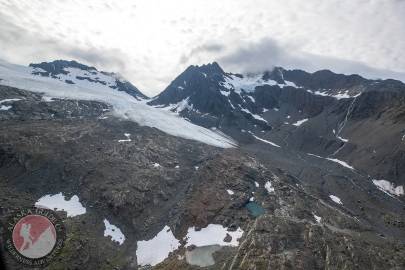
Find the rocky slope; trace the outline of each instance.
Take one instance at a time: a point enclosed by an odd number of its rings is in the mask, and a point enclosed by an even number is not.
[[[241,75],[224,72],[216,62],[208,65],[190,67],[180,75],[160,94],[148,103],[154,106],[166,107],[195,123],[208,127],[221,130],[243,143],[266,143],[271,142],[281,147],[330,158],[342,160],[376,180],[384,179],[399,187],[405,185],[404,159],[405,155],[405,85],[401,82],[393,80],[368,80],[356,75],[336,74],[327,70],[319,71],[311,74],[300,70],[288,70],[278,68],[259,74]]]
[[[107,102],[66,98],[51,98],[41,93],[0,85],[0,99],[4,108],[0,112],[0,177],[1,207],[31,206],[43,196],[62,193],[68,201],[77,196],[86,213],[70,216],[61,211],[68,235],[61,254],[47,269],[140,269],[270,269],[405,269],[405,207],[402,197],[382,192],[372,181],[375,176],[387,177],[392,170],[399,176],[389,179],[398,183],[403,180],[399,157],[404,150],[397,137],[403,132],[402,84],[394,81],[371,82],[356,76],[343,79],[337,74],[336,87],[318,94],[313,81],[298,71],[291,71],[298,79],[292,79],[287,71],[277,69],[260,79],[264,81],[247,93],[234,87],[237,75],[227,74],[215,64],[202,67],[189,67],[190,78],[179,76],[168,89],[179,89],[178,100],[172,101],[167,91],[150,102],[157,107],[175,104],[189,97],[188,109],[180,110],[174,106],[169,107],[184,117],[210,128],[214,127],[239,139],[238,147],[220,148],[194,140],[171,135],[159,129],[120,117]],[[126,238],[121,244],[105,234],[105,219],[119,228]],[[7,264],[12,269],[22,269],[8,255],[4,253]],[[202,118],[207,112],[218,124],[213,125]],[[372,159],[363,153],[370,147],[376,150]],[[283,122],[293,123],[306,118],[310,119],[297,126]],[[264,120],[251,117],[256,111]],[[359,85],[369,87],[359,94]],[[354,90],[342,92],[343,86]],[[339,100],[335,95],[349,95]],[[313,87],[312,93],[304,87]],[[171,252],[162,253],[165,248]]]

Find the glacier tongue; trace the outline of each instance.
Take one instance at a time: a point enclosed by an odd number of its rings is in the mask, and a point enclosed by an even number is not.
[[[32,75],[33,68],[11,64],[0,60],[0,84],[35,92],[43,93],[50,97],[57,98],[62,98],[78,100],[91,100],[103,102],[112,105],[115,116],[133,121],[143,126],[154,127],[162,131],[171,135],[198,141],[218,147],[227,148],[233,147],[237,145],[235,141],[218,133],[191,123],[174,113],[161,109],[152,107],[146,104],[147,100],[138,101],[130,95],[124,92],[117,91],[105,85],[96,83],[92,84],[87,82],[82,85],[68,84],[52,78]]]

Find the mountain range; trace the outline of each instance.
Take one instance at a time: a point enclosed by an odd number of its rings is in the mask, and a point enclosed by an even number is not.
[[[275,67],[259,73],[235,74],[224,71],[217,62],[199,66],[190,66],[170,83],[159,95],[150,98],[119,74],[101,71],[75,61],[59,60],[30,65],[26,67],[0,62],[0,186],[3,207],[32,206],[42,198],[61,193],[67,205],[74,198],[80,198],[80,206],[86,210],[74,215],[60,208],[69,235],[62,252],[48,269],[60,269],[67,265],[72,268],[85,266],[92,269],[237,269],[405,269],[405,195],[405,84],[396,80],[367,79],[357,75],[343,75],[325,69],[312,73]],[[18,267],[6,253],[5,259],[10,265]],[[119,235],[119,242],[111,229],[111,223]]]

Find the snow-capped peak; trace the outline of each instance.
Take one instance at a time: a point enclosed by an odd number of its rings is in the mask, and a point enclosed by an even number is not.
[[[57,60],[52,62],[44,62],[37,64],[32,64],[28,65],[32,68],[32,74],[45,77],[49,77],[66,83],[86,87],[107,87],[128,93],[139,100],[146,98],[147,97],[134,86],[119,74],[110,72],[99,71],[94,67],[86,66],[75,61]]]

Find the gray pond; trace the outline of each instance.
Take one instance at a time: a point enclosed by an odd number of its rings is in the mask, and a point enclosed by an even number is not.
[[[197,265],[195,266],[205,267],[210,266],[215,264],[215,261],[213,257],[213,253],[221,249],[221,246],[217,245],[209,245],[211,246],[207,246],[197,247],[191,251],[186,250],[185,255],[187,263],[191,265]]]

